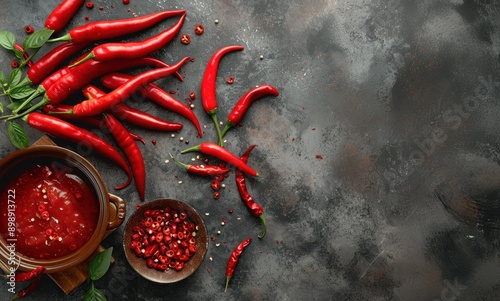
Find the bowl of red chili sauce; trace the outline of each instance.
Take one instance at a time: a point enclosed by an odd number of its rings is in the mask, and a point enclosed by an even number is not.
[[[134,270],[144,278],[157,283],[172,283],[180,281],[192,275],[202,263],[208,250],[208,234],[204,221],[198,212],[190,205],[182,201],[171,199],[157,199],[141,206],[131,215],[126,224],[124,234],[124,247],[126,258]]]
[[[97,248],[104,237],[106,232],[121,225],[125,216],[125,202],[120,198],[109,193],[99,174],[89,161],[73,151],[57,146],[33,146],[25,149],[18,150],[8,155],[0,161],[0,259],[10,266],[14,265],[21,270],[31,270],[38,266],[46,266],[47,273],[63,271],[78,264],[90,257]]]

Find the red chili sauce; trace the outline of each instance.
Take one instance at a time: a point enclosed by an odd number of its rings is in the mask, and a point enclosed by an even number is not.
[[[64,256],[82,247],[92,235],[96,227],[99,214],[99,205],[96,194],[80,171],[59,161],[53,161],[40,164],[31,163],[24,168],[21,168],[10,177],[10,181],[0,189],[0,233],[5,240],[12,239],[12,234],[8,229],[7,217],[8,215],[7,202],[15,199],[15,215],[16,219],[15,236],[15,243],[16,251],[26,256],[39,259],[52,259]]]

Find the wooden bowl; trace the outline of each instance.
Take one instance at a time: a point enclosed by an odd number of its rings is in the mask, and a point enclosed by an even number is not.
[[[123,244],[126,257],[129,263],[136,272],[143,277],[151,281],[159,283],[172,283],[180,281],[186,278],[194,273],[202,263],[208,250],[208,236],[206,226],[201,216],[193,207],[186,203],[178,200],[168,199],[158,199],[142,205],[131,215],[127,222],[125,227]],[[130,246],[132,242],[132,235],[136,232],[132,229],[144,220],[144,213],[146,210],[163,209],[167,207],[187,213],[187,219],[194,223],[197,227],[196,234],[196,252],[185,264],[182,270],[178,271],[172,268],[165,271],[161,271],[147,266],[146,259],[137,256]]]

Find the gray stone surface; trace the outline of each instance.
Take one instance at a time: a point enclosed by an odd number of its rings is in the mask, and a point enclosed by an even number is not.
[[[121,245],[123,226],[102,243],[114,247],[115,262],[107,275],[95,284],[112,300],[497,300],[499,291],[498,206],[499,176],[499,97],[500,7],[497,1],[446,0],[434,1],[357,0],[343,1],[226,0],[208,1],[133,1],[127,6],[118,1],[96,1],[94,10],[82,8],[67,28],[85,23],[85,15],[94,20],[142,15],[164,9],[186,9],[188,14],[182,32],[192,34],[192,44],[183,46],[177,39],[154,56],[173,63],[187,54],[196,59],[182,68],[184,83],[171,78],[156,82],[182,100],[193,90],[198,94],[194,109],[202,125],[206,125],[204,138],[197,138],[194,127],[180,116],[137,98],[130,104],[167,119],[184,123],[184,129],[173,139],[169,133],[152,132],[130,125],[130,129],[147,140],[142,148],[147,166],[147,201],[163,197],[185,200],[204,215],[210,236],[216,237],[201,268],[191,277],[174,285],[153,284],[134,273],[125,259]],[[258,240],[259,220],[251,216],[239,199],[231,173],[220,199],[214,201],[208,179],[188,175],[172,163],[165,164],[169,152],[186,162],[196,155],[179,154],[187,145],[178,138],[182,136],[192,147],[202,141],[215,141],[215,130],[199,99],[199,86],[206,61],[216,49],[229,44],[242,44],[246,50],[226,56],[221,63],[217,88],[219,120],[224,121],[236,100],[248,89],[260,83],[271,83],[282,93],[276,98],[266,98],[254,103],[240,126],[227,133],[225,147],[239,155],[251,144],[259,144],[248,161],[262,176],[247,180],[253,197],[265,207],[269,230],[264,240]],[[13,31],[20,40],[24,38],[23,26],[31,25],[40,30],[47,14],[58,1],[1,1],[0,28]],[[111,191],[127,200],[129,217],[139,200],[133,187],[117,192],[110,188],[124,180],[124,174],[109,162],[91,153],[84,154],[100,171]],[[82,300],[88,285],[84,284],[67,297],[49,278],[44,279],[36,293],[26,300]],[[227,293],[223,292],[225,265],[231,251],[238,242],[249,236],[255,238],[238,266]],[[127,39],[143,39],[174,23],[170,20]],[[0,133],[2,157],[13,150],[4,125]],[[3,51],[0,60],[3,72],[8,72],[11,55]],[[193,34],[195,24],[204,23],[206,31],[201,37]],[[33,142],[43,133],[26,129]],[[0,300],[7,300],[6,285],[1,284]],[[229,75],[236,79],[232,86],[224,82]],[[224,227],[219,224],[224,217],[228,220]]]

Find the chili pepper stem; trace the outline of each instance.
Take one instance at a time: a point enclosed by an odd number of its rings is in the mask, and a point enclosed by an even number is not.
[[[184,150],[180,152],[182,153],[180,154],[184,154],[190,152],[196,151],[200,151],[200,145],[198,145]]]
[[[68,66],[70,68],[76,67],[77,66],[85,62],[86,61],[87,61],[94,58],[95,56],[93,52],[90,52],[89,54],[80,60]]]
[[[226,121],[225,127],[224,128],[221,133],[221,137],[223,138],[227,132],[228,131],[233,127],[234,127],[234,124],[230,123],[232,122]]]
[[[49,104],[49,102],[47,98],[43,98],[40,102],[35,105],[34,105],[27,110],[23,112],[24,113],[18,115],[14,115],[6,119],[6,121],[10,121],[19,118],[21,118],[28,115],[28,114],[37,110],[45,105]]]
[[[259,217],[261,219],[263,227],[262,231],[258,236],[259,240],[260,239],[264,238],[267,232],[267,226],[265,216],[264,214],[260,214]]]
[[[47,40],[46,42],[53,43],[51,42],[56,42],[71,41],[71,38],[70,34],[65,34],[65,35],[55,38]]]
[[[226,292],[228,287],[229,282],[231,278],[230,276],[226,276],[226,279],[224,292]]]
[[[189,169],[189,165],[182,162],[178,160],[177,160],[170,152],[169,155],[174,162],[178,164],[178,165],[183,167],[187,170]]]
[[[18,107],[12,111],[15,115],[16,114],[32,101],[34,99],[40,95],[44,94],[45,93],[45,89],[41,86],[39,86],[33,94],[32,94]]]
[[[210,116],[211,116],[215,126],[218,138],[218,142],[219,146],[223,147],[222,135],[219,124],[218,123],[218,119],[216,114],[216,110],[212,110],[214,111],[209,112]]]

